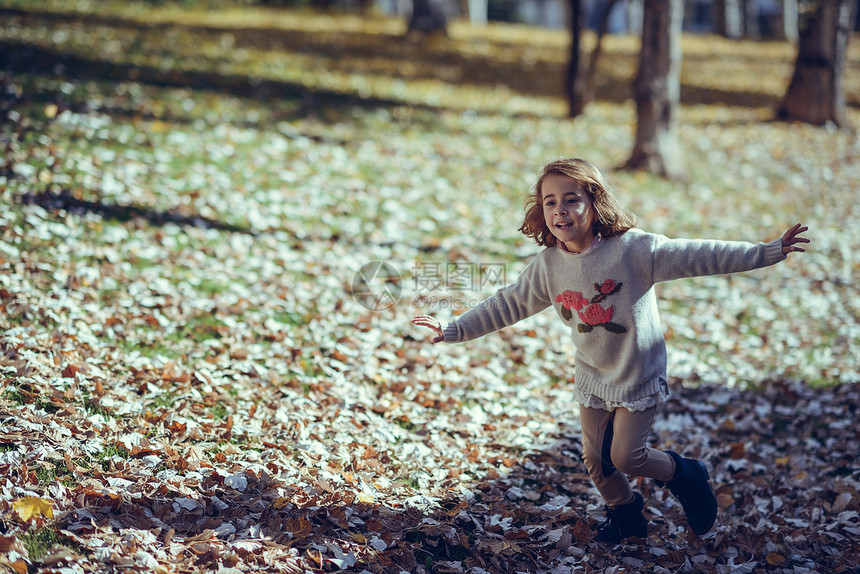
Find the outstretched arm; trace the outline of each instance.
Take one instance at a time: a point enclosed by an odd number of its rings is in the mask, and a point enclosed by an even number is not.
[[[782,237],[769,243],[754,244],[742,241],[731,241],[684,239],[669,239],[663,236],[651,235],[652,245],[652,279],[654,283],[687,277],[726,274],[753,270],[775,264],[785,259],[789,253],[806,251],[799,244],[811,242],[801,235],[809,229],[801,224],[797,224],[786,231]]]
[[[550,299],[546,291],[544,250],[522,271],[515,282],[500,289],[493,295],[479,302],[454,320],[443,326],[431,315],[418,315],[413,320],[414,324],[431,329],[436,335],[431,342],[463,342],[475,339],[509,326],[550,306]]]
[[[413,318],[412,323],[418,326],[421,326],[429,328],[435,332],[436,336],[432,339],[432,343],[437,343],[444,340],[444,336],[442,331],[442,327],[438,320],[431,316],[427,315],[418,315]]]
[[[795,245],[798,243],[810,243],[810,239],[799,236],[804,232],[808,231],[808,227],[799,223],[786,231],[782,237],[782,250],[783,254],[787,255],[792,252],[803,252],[806,250]]]

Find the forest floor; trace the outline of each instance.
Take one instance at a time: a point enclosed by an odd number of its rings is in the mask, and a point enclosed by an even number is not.
[[[857,461],[860,360],[860,226],[860,140],[854,131],[773,121],[773,110],[790,77],[794,51],[788,44],[685,36],[680,136],[689,179],[673,183],[618,169],[632,149],[635,112],[629,97],[637,41],[608,37],[595,100],[580,118],[568,121],[560,94],[566,53],[564,33],[498,24],[480,30],[455,22],[448,38],[403,38],[403,21],[261,10],[195,12],[170,5],[145,12],[136,4],[1,1],[0,6],[0,201],[0,567],[13,572],[469,572],[711,572],[848,573],[860,562],[860,465]],[[772,241],[798,220],[810,226],[810,251],[756,273],[676,281],[657,288],[670,358],[672,397],[655,420],[652,443],[707,461],[720,507],[716,528],[702,539],[688,532],[679,504],[650,480],[639,480],[651,525],[648,537],[613,547],[590,542],[603,507],[581,464],[578,411],[571,397],[573,356],[563,324],[547,312],[467,345],[435,345],[409,321],[419,311],[449,319],[513,279],[539,249],[519,234],[523,200],[545,159],[580,155],[600,165],[643,229],[675,236]],[[860,126],[860,37],[852,41],[844,84],[852,122]]]

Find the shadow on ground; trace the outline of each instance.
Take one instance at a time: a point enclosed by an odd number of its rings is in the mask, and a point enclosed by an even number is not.
[[[93,213],[112,220],[124,222],[136,219],[142,219],[155,226],[162,226],[170,224],[186,227],[196,227],[231,232],[255,234],[250,228],[227,223],[191,213],[181,213],[177,210],[161,211],[138,205],[114,204],[101,201],[83,199],[78,197],[68,189],[63,189],[56,193],[49,191],[34,193],[28,193],[20,197],[20,202],[25,205],[37,205],[49,211],[63,210],[69,213],[80,214]]]

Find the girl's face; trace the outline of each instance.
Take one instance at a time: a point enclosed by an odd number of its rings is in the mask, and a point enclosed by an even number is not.
[[[589,246],[593,240],[595,235],[593,229],[594,215],[592,202],[588,194],[578,182],[569,177],[558,174],[550,174],[543,181],[541,185],[541,192],[545,222],[551,233],[571,251],[580,252]]]

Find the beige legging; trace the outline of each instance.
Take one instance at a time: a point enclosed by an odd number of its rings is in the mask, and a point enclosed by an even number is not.
[[[631,412],[624,408],[609,411],[580,406],[580,417],[583,435],[583,456],[588,473],[608,506],[612,508],[632,502],[634,497],[627,475],[647,477],[667,482],[674,476],[675,460],[666,453],[647,447],[647,440],[656,411],[656,406],[646,410]]]

